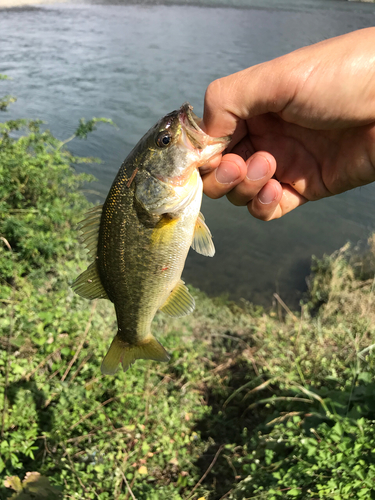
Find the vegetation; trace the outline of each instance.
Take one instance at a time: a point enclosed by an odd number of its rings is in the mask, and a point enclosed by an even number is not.
[[[89,177],[75,174],[74,164],[88,159],[74,158],[51,133],[42,129],[40,122],[19,120],[0,124],[0,410],[0,498],[33,499],[135,499],[139,500],[192,499],[375,499],[375,359],[372,351],[375,329],[374,295],[375,239],[360,258],[346,248],[320,261],[314,260],[307,299],[297,314],[279,305],[269,312],[245,302],[235,304],[220,298],[212,299],[192,288],[198,306],[193,315],[176,320],[158,314],[152,327],[172,356],[169,365],[138,361],[128,372],[105,378],[100,373],[100,363],[116,330],[113,306],[107,301],[88,302],[74,294],[70,288],[73,279],[85,268],[86,261],[74,228],[89,204],[79,190]],[[81,123],[77,134],[84,136],[97,122]],[[9,96],[1,102],[13,101]]]

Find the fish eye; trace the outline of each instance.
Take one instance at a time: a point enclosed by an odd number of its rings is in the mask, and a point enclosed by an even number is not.
[[[164,132],[157,137],[156,142],[157,146],[161,147],[162,148],[167,147],[170,143],[172,138],[170,134],[165,132]]]

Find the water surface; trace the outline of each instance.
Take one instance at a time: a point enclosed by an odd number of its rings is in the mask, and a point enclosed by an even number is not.
[[[102,127],[86,141],[73,143],[71,147],[76,154],[99,156],[103,164],[80,166],[99,180],[91,187],[97,192],[89,194],[91,201],[102,202],[121,163],[138,139],[163,115],[187,101],[193,104],[197,114],[201,114],[205,89],[212,80],[320,40],[374,24],[375,5],[323,0],[246,2],[248,8],[241,8],[245,1],[206,0],[199,5],[127,5],[123,2],[100,3],[96,1],[31,8],[0,10],[0,72],[8,74],[14,80],[1,83],[2,92],[18,95],[18,101],[4,117],[42,118],[59,138],[70,137],[80,117],[105,116],[113,119],[118,128]],[[269,305],[276,290],[289,305],[295,306],[304,288],[312,253],[319,256],[331,252],[350,240],[364,239],[375,226],[373,199],[375,186],[371,185],[336,197],[307,205],[278,221],[266,223],[252,219],[247,210],[234,207],[226,199],[216,200],[204,199],[202,211],[213,234],[217,252],[213,260],[190,252],[184,274],[185,280],[213,295],[229,293],[232,298],[244,298]]]

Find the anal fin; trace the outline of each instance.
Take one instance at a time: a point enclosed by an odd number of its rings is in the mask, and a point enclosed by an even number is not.
[[[197,219],[195,226],[195,230],[193,240],[191,246],[196,252],[201,254],[205,256],[213,257],[215,253],[215,248],[212,240],[212,236],[210,231],[204,221],[204,217],[202,213],[200,213]]]
[[[181,317],[189,314],[193,311],[195,307],[195,303],[194,299],[189,292],[187,288],[182,280],[180,280],[170,294],[167,300],[164,305],[160,309],[161,311],[173,317]]]
[[[162,345],[151,334],[141,342],[133,345],[122,341],[117,333],[101,365],[101,372],[105,375],[114,375],[116,372],[120,363],[122,363],[123,370],[127,371],[134,362],[138,359],[144,359],[165,362],[169,361],[170,357]]]

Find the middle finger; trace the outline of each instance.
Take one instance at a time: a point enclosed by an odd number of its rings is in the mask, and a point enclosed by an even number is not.
[[[262,152],[257,152],[251,156],[246,161],[247,170],[246,175],[243,180],[230,191],[227,195],[230,202],[237,206],[245,206],[257,195],[264,186],[273,176],[276,170],[276,160],[271,154],[261,151]]]

